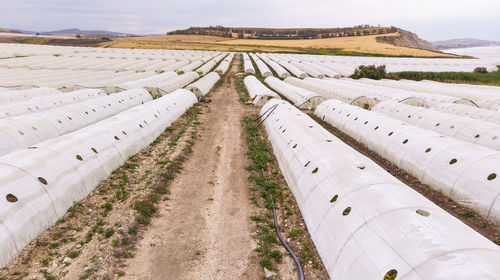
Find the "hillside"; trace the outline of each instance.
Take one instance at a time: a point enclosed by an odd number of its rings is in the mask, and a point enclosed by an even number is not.
[[[76,28],[72,28],[53,31],[34,31],[28,30],[8,29],[0,28],[0,32],[7,32],[23,34],[27,34],[34,35],[32,34],[49,35],[70,34],[91,35],[95,35],[100,34],[98,35],[119,36],[132,36],[133,34],[124,33],[111,31],[99,30],[83,30]]]
[[[205,35],[229,38],[267,40],[292,40],[315,39],[339,38],[352,37],[359,37],[373,35],[391,34],[391,35],[378,37],[377,41],[405,47],[425,49],[435,51],[438,49],[429,42],[421,39],[415,34],[405,30],[395,27],[375,27],[367,25],[358,25],[360,26],[333,28],[265,28],[243,27],[226,27],[222,26],[196,27],[192,27],[182,30],[177,30],[167,33],[167,35]],[[393,36],[393,34],[398,32],[399,36]]]
[[[0,28],[0,43],[16,43],[27,44],[48,45],[69,46],[92,47],[97,47],[99,44],[109,42],[111,37],[123,37],[128,35],[126,34],[117,32],[97,30],[81,30],[76,28],[60,30],[56,31],[40,32],[21,30],[15,30]]]
[[[339,28],[288,28],[284,29],[216,26],[218,27],[194,27],[184,30],[179,30],[168,33],[177,35],[143,36],[128,36],[124,33],[98,30],[81,30],[76,28],[45,32],[38,32],[42,35],[61,34],[81,35],[82,40],[75,40],[45,39],[41,38],[35,39],[13,38],[0,38],[0,42],[59,45],[92,46],[123,48],[181,49],[228,51],[290,52],[317,54],[340,55],[402,56],[411,57],[456,57],[456,56],[440,52],[430,43],[419,38],[416,34],[394,27],[378,27],[362,26]],[[33,31],[22,31],[26,33],[33,34]]]
[[[483,40],[479,39],[466,38],[463,38],[459,39],[455,39],[440,41],[433,42],[433,43],[437,48],[441,49],[462,48],[473,47],[494,46],[500,46],[500,42],[496,41]]]
[[[366,25],[359,25],[361,26],[334,28],[266,28],[244,27],[226,27],[222,26],[196,27],[191,27],[187,29],[168,32],[167,35],[205,35],[230,38],[249,39],[266,39],[283,40],[306,39],[318,39],[344,37],[384,34],[396,32],[396,28],[392,27],[373,27]]]
[[[174,35],[158,36],[136,37],[118,38],[113,42],[102,44],[103,47],[127,48],[179,49],[211,50],[224,51],[243,51],[266,52],[291,52],[315,54],[348,55],[402,56],[417,57],[457,57],[454,55],[433,51],[396,45],[378,41],[376,37],[383,36],[400,36],[399,33],[391,33],[387,34],[318,39],[278,40],[241,39],[202,35]]]
[[[401,29],[397,29],[398,36],[383,36],[377,37],[377,41],[380,42],[392,44],[397,46],[401,46],[405,47],[422,49],[434,51],[438,51],[438,48],[431,43],[418,37],[418,35],[414,33]]]
[[[77,28],[72,28],[70,29],[66,29],[54,31],[43,32],[39,32],[39,33],[44,35],[65,34],[74,34],[87,35],[96,34],[114,36],[129,36],[134,34],[130,34],[124,33],[111,31],[97,30],[81,30]]]
[[[11,30],[3,28],[0,28],[0,33],[18,33],[18,32]]]

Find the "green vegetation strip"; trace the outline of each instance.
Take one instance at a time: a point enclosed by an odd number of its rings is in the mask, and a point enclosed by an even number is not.
[[[168,187],[171,181],[175,178],[175,174],[179,173],[182,169],[182,164],[185,160],[187,155],[192,152],[191,146],[195,145],[193,141],[188,140],[188,146],[183,149],[183,153],[172,161],[162,161],[158,163],[164,166],[163,167],[164,172],[159,174],[159,182],[151,188],[151,192],[144,198],[133,201],[133,209],[137,212],[136,221],[137,223],[135,227],[142,225],[148,225],[152,217],[158,210],[156,205],[163,196],[169,193]],[[169,147],[173,147],[177,145],[178,140],[182,137],[190,125],[198,119],[198,116],[201,110],[198,102],[197,104],[189,109],[186,113],[186,121],[181,124],[180,125],[168,144]],[[191,138],[196,138],[193,134]],[[151,145],[156,145],[156,141]]]
[[[284,238],[297,256],[306,274],[313,275],[320,279],[326,278],[326,272],[308,234],[298,207],[277,166],[271,150],[265,138],[261,135],[261,131],[254,120],[258,115],[251,115],[243,120],[246,131],[249,148],[248,157],[252,163],[247,168],[250,174],[249,181],[254,183],[255,187],[250,188],[251,194],[250,200],[262,210],[256,215],[251,216],[251,220],[255,222],[258,230],[256,237],[258,245],[257,251],[260,257],[261,266],[271,270],[276,263],[281,263],[282,256],[280,243],[276,236],[272,212],[273,206],[281,215],[279,228]],[[274,196],[275,205],[271,202],[268,192]]]
[[[473,84],[484,85],[500,86],[500,69],[494,72],[484,73],[460,72],[413,72],[409,71],[401,72],[397,72],[393,73],[400,79],[406,79],[419,81],[422,80],[431,80],[440,82],[453,83]]]
[[[431,80],[440,82],[453,83],[473,84],[482,85],[500,86],[500,64],[497,71],[487,72],[485,67],[477,67],[474,72],[418,72],[414,71],[396,72],[387,73],[385,65],[361,65],[356,68],[354,72],[350,77],[354,79],[366,78],[378,80],[383,79],[391,79],[396,80],[405,79],[418,81],[425,80]]]
[[[246,105],[248,105],[249,100],[249,96],[248,91],[244,83],[244,78],[249,75],[245,73],[243,62],[243,58],[241,54],[240,55],[240,61],[238,74],[235,77],[235,83],[236,87],[239,97],[240,102]]]
[[[256,206],[261,207],[260,201],[265,201],[265,207],[270,210],[274,207],[268,195],[269,191],[275,198],[283,195],[277,186],[276,181],[267,178],[261,175],[261,170],[268,171],[268,165],[273,159],[269,156],[269,152],[266,145],[259,137],[259,129],[254,121],[255,115],[247,117],[244,121],[247,134],[247,141],[249,145],[249,151],[247,155],[252,162],[246,169],[251,173],[248,179],[253,182],[259,188],[251,188],[252,194],[251,200]],[[281,251],[276,248],[279,248],[279,243],[274,232],[274,225],[272,213],[268,210],[265,215],[255,215],[250,218],[255,222],[258,228],[257,237],[258,246],[256,250],[261,258],[260,263],[262,267],[272,270],[274,263],[281,262],[282,258]],[[255,196],[256,192],[260,195],[260,200]]]

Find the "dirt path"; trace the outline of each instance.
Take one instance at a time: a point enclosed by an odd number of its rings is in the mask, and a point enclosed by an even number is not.
[[[240,60],[236,60],[226,78],[226,82],[212,94],[212,103],[208,112],[200,118],[204,129],[201,133],[201,137],[194,146],[192,155],[184,164],[184,169],[171,186],[171,200],[166,208],[160,210],[158,217],[153,220],[138,247],[134,258],[127,261],[126,279],[258,279],[262,273],[255,251],[256,245],[251,235],[255,230],[249,218],[254,210],[249,198],[249,184],[245,168],[248,164],[246,155],[247,147],[241,123],[242,118],[248,114],[250,109],[242,105],[238,100],[238,95],[235,91],[234,78]]]

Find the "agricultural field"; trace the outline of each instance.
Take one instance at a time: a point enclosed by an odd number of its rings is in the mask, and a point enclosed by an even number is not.
[[[289,52],[323,54],[340,54],[351,55],[362,54],[388,56],[431,57],[459,57],[455,55],[420,49],[398,46],[391,44],[378,42],[375,38],[383,36],[397,36],[397,32],[381,35],[373,35],[350,37],[319,39],[287,40],[268,40],[248,39],[226,38],[213,36],[199,35],[174,35],[142,37],[116,38],[116,42],[101,45],[104,47],[123,48],[169,49],[191,49],[221,51],[243,51],[266,52]]]
[[[495,76],[499,59],[489,56],[472,59],[378,42],[377,35],[307,40],[257,40],[195,35],[158,36],[117,38],[98,47],[0,44],[0,279],[385,279],[473,279],[500,279],[500,184],[500,88],[494,84],[478,85],[407,79],[403,71],[438,73],[447,72]],[[324,55],[334,48],[342,56]],[[401,80],[388,79],[399,73]],[[489,73],[472,73],[479,68]]]

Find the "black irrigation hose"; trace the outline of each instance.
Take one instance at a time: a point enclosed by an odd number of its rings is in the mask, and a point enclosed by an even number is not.
[[[355,97],[357,98],[353,99],[351,103],[348,103],[351,105],[357,100],[364,97],[369,98],[371,97],[365,96],[358,96],[360,97]]]
[[[407,100],[411,99],[415,99],[423,101],[425,101],[416,97],[408,97],[403,99],[397,102],[400,103],[401,103]]]
[[[272,206],[273,205],[272,209],[273,215],[274,224],[276,233],[281,243],[285,248],[291,256],[295,263],[299,274],[299,278],[300,280],[304,280],[304,275],[302,267],[299,260],[298,259],[286,242],[283,237],[279,228],[277,214],[276,210],[274,206],[274,201],[272,193],[267,189],[271,202]],[[261,168],[262,176],[267,180],[263,170]]]
[[[256,121],[262,118],[265,114],[269,112],[265,118],[260,122],[259,123],[257,127],[260,127],[262,124],[272,113],[278,106],[280,104],[275,104],[256,119],[253,121]]]
[[[302,267],[299,260],[288,245],[284,239],[279,228],[278,220],[277,215],[276,209],[274,206],[274,200],[271,192],[268,187],[266,192],[268,192],[272,207],[273,216],[275,231],[281,243],[285,248],[295,262],[299,275],[299,280],[304,280],[304,275]],[[257,121],[268,112],[270,113],[259,123],[259,127],[263,123],[276,108],[279,105],[277,104],[270,108],[256,119],[253,121]],[[266,176],[263,169],[261,169],[262,176],[267,180]],[[256,136],[254,136],[254,144],[257,144]]]
[[[300,109],[300,107],[301,107],[306,103],[310,101],[312,99],[318,97],[323,99],[326,100],[326,98],[322,96],[321,96],[317,95],[319,96],[314,96],[308,99],[304,102],[298,106],[295,106]]]
[[[456,103],[458,101],[468,101],[470,102],[478,108],[480,108],[480,106],[478,105],[473,101],[469,99],[464,99],[466,98],[458,100],[457,100],[452,103]]]

